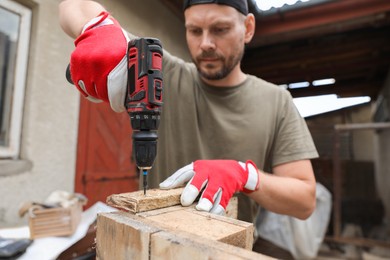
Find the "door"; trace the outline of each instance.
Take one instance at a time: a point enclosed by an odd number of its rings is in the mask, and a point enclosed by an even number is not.
[[[131,131],[129,115],[125,112],[119,114],[112,111],[109,105],[105,103],[95,104],[81,97],[78,138],[75,187],[76,192],[84,194],[88,199],[87,208],[98,201],[106,202],[106,198],[110,195],[138,190],[138,178],[135,164],[131,157],[132,152]]]

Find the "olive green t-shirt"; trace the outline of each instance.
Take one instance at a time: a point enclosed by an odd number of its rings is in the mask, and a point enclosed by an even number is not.
[[[148,178],[151,187],[153,188],[180,168],[196,160],[203,159],[233,159],[241,161],[252,160],[261,170],[272,173],[272,168],[276,165],[296,160],[313,158],[318,156],[317,152],[305,122],[298,112],[288,91],[249,74],[243,83],[233,87],[215,87],[205,84],[200,78],[194,64],[186,62],[164,51],[163,66],[164,83],[163,88],[163,102],[162,115],[158,133],[158,150],[156,160]],[[245,195],[239,195],[239,219],[252,222],[257,210],[257,205]]]

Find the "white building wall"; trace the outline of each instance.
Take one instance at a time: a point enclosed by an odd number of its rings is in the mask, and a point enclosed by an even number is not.
[[[388,130],[378,132],[377,136],[376,151],[377,155],[376,164],[376,183],[379,195],[382,200],[385,211],[384,222],[386,226],[387,234],[390,235],[390,188],[389,190],[390,184],[390,164],[389,160],[390,156],[390,129],[386,129]]]
[[[28,71],[23,119],[23,125],[21,147],[21,157],[19,161],[5,160],[0,160],[0,227],[27,224],[27,219],[18,217],[18,211],[23,202],[30,201],[42,201],[53,191],[57,190],[74,191],[75,170],[79,108],[79,92],[65,80],[65,72],[73,46],[73,40],[65,34],[59,26],[58,17],[58,6],[61,0],[17,0],[22,4],[32,8],[33,14]],[[160,39],[167,50],[176,55],[188,58],[185,40],[183,22],[178,18],[158,0],[120,0],[114,1],[106,0],[101,2],[125,28],[136,35],[156,37]]]
[[[376,171],[376,183],[379,195],[381,197],[385,211],[384,223],[386,228],[386,237],[390,236],[390,174],[390,129],[388,128],[385,130],[377,131],[376,136],[376,142],[375,151],[376,159],[375,163]],[[389,70],[386,81],[384,85],[382,93],[382,98],[384,98],[384,103],[386,104],[383,109],[381,114],[390,115],[390,70]],[[389,121],[388,116],[385,120]]]

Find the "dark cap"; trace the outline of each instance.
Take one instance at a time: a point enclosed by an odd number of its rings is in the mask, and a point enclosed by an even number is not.
[[[184,10],[190,6],[198,4],[213,4],[211,3],[226,5],[230,6],[234,8],[243,14],[246,15],[248,14],[248,7],[247,0],[184,0],[183,10]]]

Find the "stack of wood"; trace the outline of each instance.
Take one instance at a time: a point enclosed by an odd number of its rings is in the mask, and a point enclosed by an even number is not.
[[[204,212],[198,211],[192,207],[181,207],[180,202],[180,196],[182,188],[170,190],[148,190],[145,196],[142,191],[112,195],[107,198],[107,204],[122,210],[117,212],[99,214],[97,221],[96,252],[98,260],[111,259],[260,259],[272,259],[266,256],[252,252],[254,225],[250,223],[234,219],[237,215],[237,199],[233,198],[228,205],[227,216],[221,216]]]

